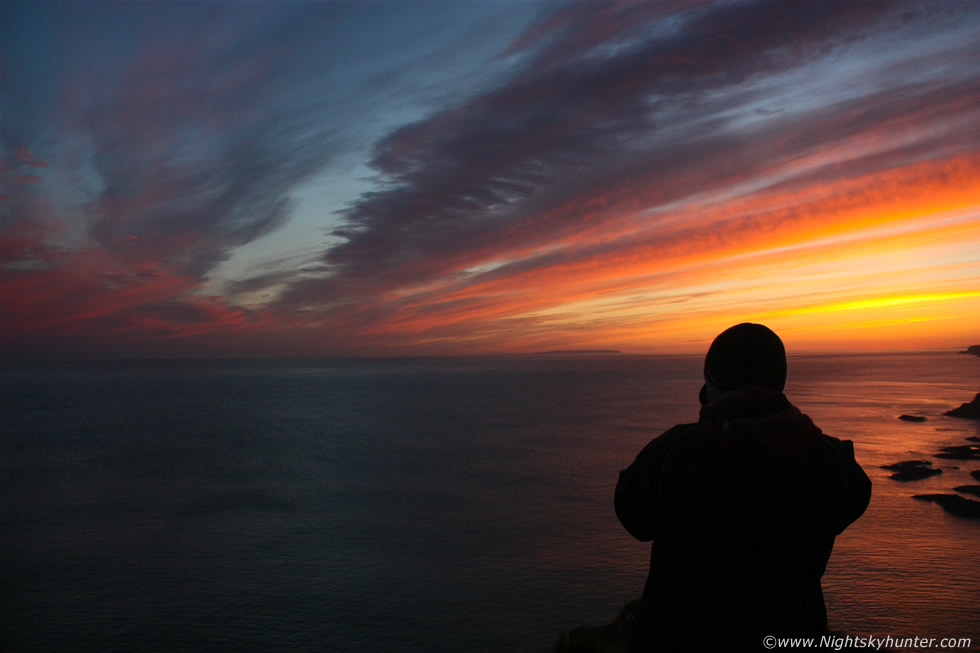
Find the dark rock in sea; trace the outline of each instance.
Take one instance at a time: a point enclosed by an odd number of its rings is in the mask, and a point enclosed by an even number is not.
[[[973,478],[979,481],[980,481],[980,470],[974,470],[976,471],[971,471],[970,474]]]
[[[966,440],[974,442],[980,442],[980,437],[974,436],[970,436],[966,438]]]
[[[971,494],[980,497],[980,485],[964,485],[952,488],[956,491],[965,494]]]
[[[898,417],[899,421],[900,420],[912,422],[924,422],[928,419],[923,416],[907,414],[903,414]]]
[[[980,460],[980,445],[962,445],[958,446],[950,446],[942,447],[941,453],[935,454],[937,458],[945,459],[964,460]]]
[[[925,460],[909,460],[887,465],[880,466],[883,469],[894,471],[900,471],[911,468],[918,467],[930,466],[932,465],[931,461]]]
[[[908,481],[917,480],[942,473],[942,469],[933,468],[931,461],[919,460],[911,460],[883,466],[881,468],[896,472],[888,477],[894,480],[901,481]]]
[[[904,482],[918,480],[943,473],[941,469],[929,468],[914,468],[916,469],[903,470],[890,475],[891,479]]]
[[[951,494],[926,494],[922,495],[913,495],[914,499],[925,501],[932,501],[938,503],[945,511],[958,516],[980,519],[980,501],[976,501]]]
[[[978,393],[973,400],[945,413],[945,415],[954,417],[972,419],[980,419],[980,393]]]
[[[977,356],[980,356],[980,345],[973,345],[968,347],[965,351],[959,353],[963,354],[969,354]]]

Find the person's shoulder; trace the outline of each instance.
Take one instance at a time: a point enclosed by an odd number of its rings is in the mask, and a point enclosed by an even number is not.
[[[845,508],[845,514],[837,532],[841,533],[845,528],[863,514],[870,502],[872,493],[872,482],[856,458],[853,440],[844,440],[822,433],[819,437],[819,445],[823,447],[826,452],[824,459],[832,466],[839,470],[844,484]]]
[[[849,454],[852,458],[854,454],[853,441],[839,438],[824,432],[822,428],[808,415],[800,411],[804,419],[810,424],[812,429],[816,432],[815,445],[819,447],[828,448],[843,454]],[[795,410],[800,410],[797,406]]]
[[[854,454],[854,444],[852,440],[845,440],[822,432],[818,437],[818,441],[824,445],[840,453],[845,454],[853,458]]]
[[[818,439],[818,444],[825,452],[823,459],[843,470],[846,475],[857,481],[870,492],[870,481],[856,458],[854,446],[854,442],[850,440],[844,440],[825,434],[821,434]]]
[[[650,446],[661,452],[667,452],[672,451],[678,448],[678,444],[681,444],[681,448],[686,448],[687,444],[700,440],[698,434],[703,430],[698,423],[682,423],[674,426],[652,440]]]
[[[678,424],[672,427],[660,435],[657,439],[673,440],[682,436],[687,433],[699,427],[699,423],[684,423],[682,424]]]

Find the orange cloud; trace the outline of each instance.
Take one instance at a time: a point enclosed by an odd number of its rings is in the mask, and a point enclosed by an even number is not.
[[[975,254],[980,235],[976,198],[980,196],[980,158],[970,155],[947,161],[929,162],[790,192],[765,190],[734,201],[678,207],[663,228],[655,223],[646,229],[635,215],[623,219],[598,242],[578,234],[552,245],[539,266],[510,263],[470,277],[460,270],[461,281],[437,284],[403,297],[397,311],[374,322],[367,331],[415,343],[453,342],[519,350],[527,344],[550,343],[655,348],[664,336],[676,347],[680,338],[704,340],[722,324],[752,315],[800,333],[819,332],[829,344],[852,338],[854,329],[879,329],[892,334],[887,344],[897,346],[914,331],[933,334],[933,342],[945,342],[940,333],[977,311],[980,265]]]

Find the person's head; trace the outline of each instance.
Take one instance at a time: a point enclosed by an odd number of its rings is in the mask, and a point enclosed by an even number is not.
[[[785,349],[781,339],[770,329],[760,324],[742,323],[727,329],[715,338],[705,357],[704,370],[705,387],[702,391],[702,402],[712,401],[722,394],[740,387],[751,386],[764,388],[777,392],[783,392],[787,375],[787,365]]]

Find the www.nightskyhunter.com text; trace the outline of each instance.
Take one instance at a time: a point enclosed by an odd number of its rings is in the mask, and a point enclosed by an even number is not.
[[[918,650],[931,648],[944,649],[968,649],[972,643],[971,638],[961,637],[936,638],[916,637],[906,637],[844,636],[826,635],[818,639],[814,638],[778,638],[774,636],[768,636],[764,638],[763,643],[766,648],[771,650],[777,648],[824,648],[838,651],[845,649],[893,650],[910,648]]]

